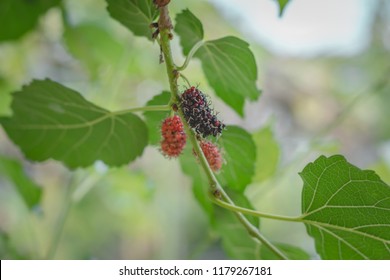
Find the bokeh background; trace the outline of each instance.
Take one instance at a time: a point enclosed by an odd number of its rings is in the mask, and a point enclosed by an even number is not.
[[[293,216],[300,215],[300,196],[302,182],[298,174],[306,164],[321,155],[342,154],[353,164],[363,169],[374,169],[386,183],[390,181],[390,0],[291,0],[280,18],[276,0],[227,0],[172,1],[170,9],[172,17],[187,7],[203,22],[206,39],[214,39],[232,34],[249,42],[258,64],[258,86],[263,90],[259,101],[245,104],[245,117],[241,118],[214,96],[201,70],[199,61],[194,60],[185,71],[186,77],[213,98],[215,108],[227,124],[239,124],[252,133],[269,126],[279,151],[278,169],[273,176],[248,187],[246,194],[257,209],[265,212]],[[109,168],[98,162],[89,168],[70,171],[58,162],[49,160],[43,163],[32,163],[25,158],[0,127],[0,159],[14,159],[22,164],[24,172],[43,189],[42,203],[31,212],[26,208],[5,168],[0,168],[0,258],[5,259],[43,259],[226,259],[217,234],[210,227],[206,216],[192,194],[190,179],[182,174],[178,161],[165,159],[155,147],[148,146],[141,158],[122,168]],[[89,100],[100,106],[113,110],[142,106],[155,95],[168,88],[165,65],[159,64],[159,47],[143,38],[136,38],[118,23],[109,17],[104,0],[64,0],[61,8],[53,8],[40,19],[36,29],[17,40],[0,43],[0,115],[10,115],[11,93],[32,80],[48,77],[80,92]],[[262,219],[261,231],[272,240],[296,245],[306,250],[312,258],[317,259],[313,241],[306,233],[304,225]],[[175,60],[180,65],[184,59],[177,38],[172,41]]]

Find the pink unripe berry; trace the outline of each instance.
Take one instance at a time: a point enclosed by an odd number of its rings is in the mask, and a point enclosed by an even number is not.
[[[202,141],[201,143],[200,141],[200,146],[207,160],[210,167],[214,172],[218,172],[221,169],[223,162],[222,156],[220,151],[217,145],[213,144],[212,142],[206,141]]]
[[[183,150],[186,144],[186,135],[184,132],[183,124],[179,116],[175,116],[166,118],[163,122],[161,128],[162,141],[161,142],[161,150],[164,155],[168,157],[178,157]]]

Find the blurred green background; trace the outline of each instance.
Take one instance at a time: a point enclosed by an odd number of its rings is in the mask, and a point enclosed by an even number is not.
[[[170,7],[172,17],[186,7],[202,20],[207,40],[233,34],[249,42],[258,64],[258,85],[264,91],[257,102],[246,104],[245,117],[241,118],[214,96],[196,59],[184,72],[189,80],[213,97],[214,106],[226,123],[240,125],[256,135],[257,144],[265,149],[257,155],[267,157],[271,148],[277,157],[278,170],[269,174],[257,172],[260,180],[248,187],[246,194],[257,209],[265,212],[293,216],[300,215],[300,194],[302,183],[298,174],[308,162],[323,154],[341,153],[352,163],[361,168],[375,170],[385,182],[390,183],[390,1],[371,0],[332,1],[318,0],[316,9],[306,0],[292,0],[280,19],[274,0],[248,1],[177,1],[173,0]],[[156,147],[148,147],[141,158],[126,167],[109,169],[99,162],[88,169],[69,171],[59,162],[32,163],[26,159],[0,128],[0,258],[5,259],[43,259],[226,259],[217,234],[211,230],[206,216],[192,194],[191,180],[182,174],[178,161],[165,159]],[[60,7],[52,8],[40,18],[35,29],[16,40],[0,42],[0,115],[10,115],[11,93],[32,80],[48,77],[80,92],[89,100],[102,107],[113,110],[142,106],[155,95],[168,88],[165,65],[159,63],[159,47],[146,39],[135,37],[122,26],[108,16],[105,0],[64,0]],[[314,258],[318,258],[313,241],[306,233],[304,225],[262,219],[261,231],[272,240],[293,244],[306,250]],[[21,164],[28,177],[43,189],[41,205],[30,211],[19,196],[10,169],[11,164]],[[175,60],[180,65],[184,59],[177,39],[172,41]],[[333,19],[319,25],[320,15]],[[264,126],[270,129],[257,134]]]

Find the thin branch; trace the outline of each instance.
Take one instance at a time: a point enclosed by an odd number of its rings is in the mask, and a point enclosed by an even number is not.
[[[45,258],[48,259],[54,259],[58,246],[60,242],[64,227],[69,213],[73,203],[71,196],[76,178],[76,176],[73,172],[69,181],[65,194],[62,206],[60,212],[56,221],[54,230]]]
[[[275,220],[279,220],[293,222],[302,222],[302,221],[301,217],[292,217],[276,215],[264,213],[250,209],[237,206],[227,203],[223,201],[212,196],[211,199],[214,203],[226,209],[244,214],[250,215],[258,217],[271,219]]]
[[[100,174],[87,172],[82,180],[77,184],[76,174],[72,172],[72,174],[65,192],[63,204],[60,211],[57,219],[52,237],[45,258],[48,259],[54,259],[59,245],[61,240],[65,225],[69,215],[71,209],[73,205],[81,200],[87,192],[91,190],[102,178],[106,173]]]
[[[160,14],[159,23],[161,48],[164,56],[171,92],[171,101],[176,103],[179,99],[179,94],[177,82],[178,70],[173,61],[170,43],[170,39],[172,38],[171,32],[172,26],[167,6],[165,6],[160,8]],[[177,112],[183,121],[185,130],[192,144],[193,148],[208,179],[211,193],[219,192],[222,198],[230,205],[235,206],[233,202],[220,185],[210,167],[201,149],[194,132],[186,121],[182,110],[179,107]],[[254,238],[261,242],[263,245],[268,247],[271,251],[281,259],[287,259],[287,257],[275,246],[265,238],[255,226],[251,224],[248,220],[242,213],[234,211],[233,212],[242,225],[246,228],[249,234]]]
[[[106,172],[99,172],[99,173],[95,171],[94,170],[92,174],[88,174],[85,178],[75,189],[72,194],[71,197],[73,203],[77,203],[81,201],[85,196],[85,195],[93,189],[97,184],[97,183],[101,181],[106,174]]]
[[[258,228],[254,227],[242,213],[234,211],[235,212],[233,212],[238,219],[241,223],[247,230],[250,235],[254,238],[261,242],[264,245],[277,256],[281,259],[286,260],[288,259],[288,257],[268,240],[265,236],[262,235]],[[222,198],[226,200],[232,207],[236,207],[234,203],[227,194],[224,190],[223,188],[219,187],[219,190]]]

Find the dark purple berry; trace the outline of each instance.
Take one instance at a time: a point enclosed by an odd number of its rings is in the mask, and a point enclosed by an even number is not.
[[[211,135],[215,137],[219,136],[222,132],[225,126],[217,117],[216,115],[210,107],[210,103],[205,95],[201,91],[194,87],[191,87],[185,91],[181,96],[181,102],[180,104],[184,114],[185,119],[189,124],[196,132],[204,137]]]

